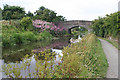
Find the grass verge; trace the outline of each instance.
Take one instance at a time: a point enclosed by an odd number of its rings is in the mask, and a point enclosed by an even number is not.
[[[118,47],[118,43],[112,40],[106,39],[106,41],[107,41],[113,45],[115,47],[120,50],[120,47]]]
[[[98,43],[97,47],[96,52],[99,56],[99,58],[101,61],[102,59],[101,64],[104,64],[102,66],[98,66],[98,69],[101,71],[99,72],[102,77],[105,77],[107,72],[108,64],[106,57],[106,56],[102,47],[102,45],[100,41],[101,40],[97,40],[97,45]]]
[[[74,70],[74,71],[68,71],[69,73],[68,75],[65,76],[68,76],[83,78],[97,78],[102,77],[103,79],[106,75],[108,64],[106,57],[102,48],[101,42],[100,42],[94,34],[89,34],[83,38],[79,43],[71,44],[71,46],[69,47],[65,47],[63,51],[64,56],[63,61],[64,61],[63,65],[64,63],[67,67],[67,68],[71,67],[70,68]],[[74,76],[72,75],[69,75],[69,74],[74,74]],[[64,69],[65,71],[68,69]],[[76,69],[78,70],[75,71],[75,69]],[[78,74],[75,74],[76,73]]]
[[[108,38],[104,38],[98,37],[107,41],[115,47],[120,50],[120,47],[118,47],[118,43],[116,41],[107,39]]]

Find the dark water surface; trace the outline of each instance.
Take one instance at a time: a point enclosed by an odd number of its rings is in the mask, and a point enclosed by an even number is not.
[[[30,64],[30,69],[31,73],[35,72],[35,68],[36,64],[35,55],[32,54],[32,51],[35,51],[35,53],[38,53],[45,50],[46,49],[50,49],[51,51],[56,53],[55,58],[56,56],[54,65],[57,65],[57,61],[60,61],[61,60],[61,56],[60,58],[59,55],[63,56],[62,51],[63,47],[68,46],[70,44],[69,41],[70,38],[63,38],[62,36],[62,38],[54,40],[48,41],[43,41],[35,42],[25,45],[18,45],[10,47],[4,47],[2,50],[2,60],[0,60],[0,66],[6,64],[16,64],[16,60],[17,61],[19,66],[20,66],[25,62],[24,58],[26,54],[30,55],[32,56],[28,59],[31,59],[30,63],[31,65]],[[4,72],[0,72],[0,80],[1,78],[5,78],[7,77]],[[25,76],[25,71],[23,70],[21,70],[21,74],[24,79]],[[27,69],[26,70],[27,72]]]
[[[9,47],[4,47],[2,50],[2,59],[3,59],[5,63],[10,63],[11,62],[15,63],[17,61],[21,61],[22,57],[23,59],[25,55],[28,54],[30,55],[33,49],[34,51],[35,49],[36,53],[39,53],[40,51],[44,51],[44,49],[60,49],[60,51],[63,47],[68,45],[69,43],[69,38],[62,38],[58,39],[49,41],[47,40],[48,41],[43,41],[35,42],[25,45],[20,45]]]
[[[50,49],[51,52],[55,52],[55,55],[51,55],[54,57],[54,62],[53,66],[56,65],[58,65],[58,62],[62,62],[61,60],[63,55],[62,52],[63,47],[70,45],[70,42],[75,43],[79,41],[80,40],[81,40],[80,36],[78,36],[78,39],[70,38],[71,37],[65,38],[63,37],[58,39],[49,41],[47,40],[48,41],[43,41],[35,42],[25,45],[18,45],[10,47],[4,47],[2,50],[2,60],[0,60],[0,66],[6,64],[18,64],[19,67],[22,66],[23,63],[25,63],[26,59],[24,59],[25,55],[27,55],[27,54],[31,56],[27,59],[29,60],[30,58],[29,64],[30,62],[30,73],[33,74],[35,71],[36,64],[36,60],[35,57],[42,51],[47,50],[45,49]],[[21,74],[22,77],[25,78],[26,73],[29,74],[29,72],[27,68],[24,72],[24,70],[20,70]],[[1,73],[0,71],[0,80],[1,78],[5,78],[7,77],[4,72]],[[42,62],[43,60],[43,64],[45,62],[43,58]],[[51,62],[51,60],[48,60],[48,62]],[[35,54],[31,53],[34,51]],[[30,76],[34,77],[34,75],[32,75]],[[17,61],[18,63],[15,62]],[[40,58],[42,58],[41,56]],[[29,76],[28,74],[27,76]]]

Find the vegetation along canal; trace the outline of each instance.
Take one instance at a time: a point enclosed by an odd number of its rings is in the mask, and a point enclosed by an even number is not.
[[[114,13],[108,14],[107,13],[105,17],[97,17],[99,18],[92,21],[84,20],[66,20],[65,16],[59,15],[54,11],[44,7],[44,6],[39,7],[34,13],[34,14],[29,11],[27,14],[23,7],[22,9],[20,6],[11,6],[7,4],[3,6],[3,9],[0,8],[2,14],[2,18],[0,21],[0,25],[3,27],[0,27],[1,32],[0,35],[0,46],[2,50],[2,57],[0,54],[0,79],[5,78],[106,78],[106,74],[107,74],[107,78],[116,77],[117,77],[117,69],[113,69],[118,65],[112,65],[112,62],[117,63],[117,54],[116,49],[112,49],[114,47],[108,48],[109,44],[105,41],[106,40],[112,44],[117,48],[120,49],[117,45],[119,33],[119,26],[117,26],[118,21],[120,21],[120,20],[116,18],[120,12],[120,11]],[[113,74],[116,76],[111,76]],[[109,63],[107,62],[111,62],[111,64]],[[114,52],[116,53],[111,53]]]
[[[73,38],[68,37],[64,38],[62,37],[58,39],[52,40],[48,40],[37,42],[32,43],[28,44],[18,45],[10,47],[4,47],[3,50],[3,55],[2,59],[3,58],[0,62],[1,63],[4,65],[8,64],[7,65],[11,64],[9,65],[14,65],[18,64],[18,67],[23,66],[24,63],[28,63],[27,62],[28,60],[30,64],[29,68],[30,70],[30,72],[32,74],[33,74],[35,72],[36,62],[37,64],[36,60],[37,62],[36,57],[37,57],[39,53],[43,52],[43,55],[45,53],[47,53],[49,55],[49,53],[51,53],[50,56],[53,56],[54,57],[54,61],[53,66],[56,65],[58,65],[59,61],[60,63],[63,55],[62,52],[63,47],[65,47],[69,45],[71,44],[69,43],[75,43],[79,40],[81,39],[79,35],[78,38],[79,39],[74,39],[74,42],[73,40],[72,42]],[[25,70],[20,70],[22,78],[23,77],[25,77],[29,76],[29,75],[27,75],[29,73],[29,71],[28,72],[23,71]],[[42,56],[40,55],[39,57],[43,60],[42,63],[46,62],[45,61],[45,58],[49,58],[44,56],[46,55]],[[7,78],[7,75],[4,73],[1,75],[5,78]],[[31,77],[35,77],[36,76],[32,75],[31,76]],[[50,59],[47,61],[50,62]],[[28,68],[26,68],[26,71],[27,71]],[[42,51],[46,51],[44,52]],[[28,56],[29,54],[29,58]],[[15,76],[14,74],[13,76]],[[36,54],[33,54],[34,53]],[[26,76],[25,75],[26,73],[26,75]]]

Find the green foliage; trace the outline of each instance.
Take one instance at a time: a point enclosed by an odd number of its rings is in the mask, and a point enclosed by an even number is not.
[[[87,34],[88,30],[86,28],[82,27],[79,27],[71,29],[72,36],[73,34],[74,36],[74,37],[78,38],[78,36],[79,34],[82,38],[82,36]]]
[[[94,32],[97,36],[104,37],[105,38],[110,36],[114,37],[118,37],[120,29],[120,27],[117,25],[120,23],[118,23],[120,20],[118,17],[118,15],[120,12],[120,11],[113,13],[109,15],[105,15],[107,16],[102,18],[98,17],[100,18],[95,20],[92,22],[91,28],[92,27]]]
[[[36,53],[35,54],[33,50],[32,52],[36,61],[35,73],[30,72],[30,68],[29,68],[31,64],[30,63],[31,60],[29,59],[30,55],[26,55],[22,62],[22,67],[19,66],[19,69],[18,68],[18,67],[14,68],[14,66],[11,70],[11,64],[5,65],[3,68],[3,72],[10,77],[10,76],[12,77],[14,76],[10,75],[11,73],[15,74],[15,78],[23,77],[18,75],[20,75],[19,71],[20,70],[24,70],[26,74],[27,71],[29,75],[25,74],[25,78],[31,77],[32,74],[33,75],[32,78],[94,78],[105,77],[106,72],[107,70],[108,64],[100,42],[96,37],[94,34],[89,34],[80,41],[82,42],[75,43],[70,46],[64,47],[63,51],[63,56],[64,57],[58,56],[62,58],[61,61],[57,62],[57,66],[55,62],[56,57],[55,56],[54,57],[55,53],[50,51],[51,50],[46,50],[42,52]],[[16,71],[18,70],[18,72]]]
[[[29,10],[28,13],[25,15],[31,18],[34,16],[33,13],[32,14]]]
[[[75,68],[73,67],[73,69],[75,69],[79,68],[78,69],[79,72],[77,72],[77,70],[76,71],[75,73],[80,73],[76,76],[79,77],[86,78],[90,77],[88,78],[97,77],[104,77],[106,73],[107,69],[107,64],[108,66],[106,59],[106,58],[101,47],[102,47],[100,43],[97,39],[95,35],[91,34],[88,35],[81,40],[81,42],[77,43],[71,45],[71,47],[65,47],[63,51],[65,61],[69,61],[64,63],[64,64],[70,66],[70,63],[72,67],[73,65],[74,67],[74,64],[79,64],[80,65],[75,65],[75,67]],[[74,60],[76,59],[76,61],[72,61],[72,57],[75,56],[76,56]],[[73,75],[72,73],[71,77]],[[72,72],[71,70],[70,72]]]
[[[29,17],[33,19],[39,19],[50,22],[62,21],[66,20],[64,19],[66,18],[60,15],[57,16],[57,15],[58,14],[53,11],[49,9],[44,7],[45,6],[41,6],[38,10],[37,9],[35,13],[34,11],[34,14],[29,11],[27,12],[29,13],[25,13],[25,12],[24,8],[22,8],[19,6],[10,6],[6,4],[6,6],[5,4],[2,11],[0,8],[0,13],[2,13],[2,19],[7,20],[16,19],[20,19],[26,16],[27,17]]]
[[[0,20],[2,20],[2,9],[0,7]]]
[[[18,31],[14,26],[10,26],[4,25],[2,27],[2,40],[3,46],[14,45],[15,44],[14,40],[13,35],[15,32],[19,32]]]
[[[66,20],[64,19],[66,18],[60,15],[58,16],[56,15],[58,14],[53,11],[49,9],[44,7],[45,6],[41,6],[38,10],[37,9],[35,13],[36,15],[32,18],[35,19],[40,19],[44,21],[51,22],[62,21]]]
[[[27,32],[13,33],[8,33],[10,34],[4,33],[3,35],[3,39],[2,37],[3,41],[2,39],[3,43],[3,46],[7,46],[19,44],[25,43],[29,43],[31,41],[35,41],[36,39],[35,33],[34,35],[32,32],[27,31]]]
[[[35,34],[34,32],[30,31],[26,31],[19,29],[21,28],[17,28],[14,26],[9,26],[11,25],[7,26],[9,25],[3,25],[2,28],[2,34],[3,32],[2,37],[2,42],[3,46],[12,46],[18,44],[28,43],[34,41],[47,40],[51,39],[50,40],[53,38],[51,34],[47,31],[42,31],[44,32]]]
[[[37,36],[41,36],[42,41],[43,40],[52,39],[53,38],[51,34],[47,31],[46,30],[44,31],[41,33],[39,33],[41,34]]]
[[[79,71],[79,75],[77,77],[89,78],[92,77],[104,77],[107,70],[107,64],[108,66],[106,59],[106,58],[101,47],[101,46],[100,42],[96,39],[95,35],[91,34],[88,35],[82,39],[82,41],[78,43],[72,44],[71,47],[65,47],[63,51],[64,57],[65,57],[64,59],[69,62],[70,65],[71,64],[71,66],[75,66],[73,65],[72,64],[80,64],[74,67],[76,68],[72,68],[74,69],[82,69]],[[76,56],[76,55],[80,57],[79,58],[78,60],[79,61],[72,61],[71,57],[72,58],[74,56]],[[67,66],[68,64],[68,63],[65,63]],[[74,73],[78,73],[77,71]],[[77,57],[74,59],[78,58],[78,57]],[[69,59],[70,57],[70,61]]]
[[[0,31],[0,47],[2,47],[2,33]]]
[[[34,51],[32,51],[33,53],[34,56],[35,54],[35,60],[37,61],[36,64],[35,68],[35,72],[33,73],[30,72],[30,68],[31,64],[30,63],[31,59],[30,58],[29,59],[30,55],[25,55],[25,56],[22,61],[22,63],[20,66],[17,61],[15,64],[4,64],[2,70],[7,76],[9,78],[22,78],[21,74],[21,70],[24,70],[25,72],[25,78],[31,78],[32,74],[36,79],[38,77],[43,78],[47,77],[48,78],[52,78],[52,74],[51,76],[52,73],[49,71],[53,71],[52,68],[53,62],[54,64],[53,57],[55,54],[53,51],[52,54],[50,50],[45,50],[45,51],[38,53],[34,53]],[[49,64],[47,61],[51,60],[52,60]],[[45,64],[44,62],[45,60]]]
[[[35,41],[36,39],[36,37],[34,33],[28,31],[26,32],[21,33],[23,32],[19,33],[17,33],[13,34],[13,36],[15,40],[14,40],[16,43],[17,44],[25,43],[31,41]]]
[[[22,8],[18,6],[10,6],[6,4],[5,6],[4,4],[4,7],[2,11],[2,15],[3,19],[7,20],[14,19],[20,19],[24,17],[25,15],[25,13],[24,8]]]
[[[33,28],[32,23],[32,19],[29,17],[23,17],[20,22],[21,27],[24,27],[24,30],[30,29],[32,26]]]

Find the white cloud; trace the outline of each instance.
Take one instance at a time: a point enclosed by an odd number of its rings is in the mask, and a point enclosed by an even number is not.
[[[55,11],[57,13],[59,14],[57,15],[61,15],[65,17],[69,20],[93,20],[97,18],[99,17],[97,16],[102,16],[102,17],[106,15],[107,14],[109,14],[117,11],[118,9],[118,1],[120,0],[2,0],[2,1],[0,0],[0,7],[4,6],[3,5],[3,4],[16,5],[26,8],[24,9],[27,11],[35,12],[40,6],[45,6],[45,7]]]

